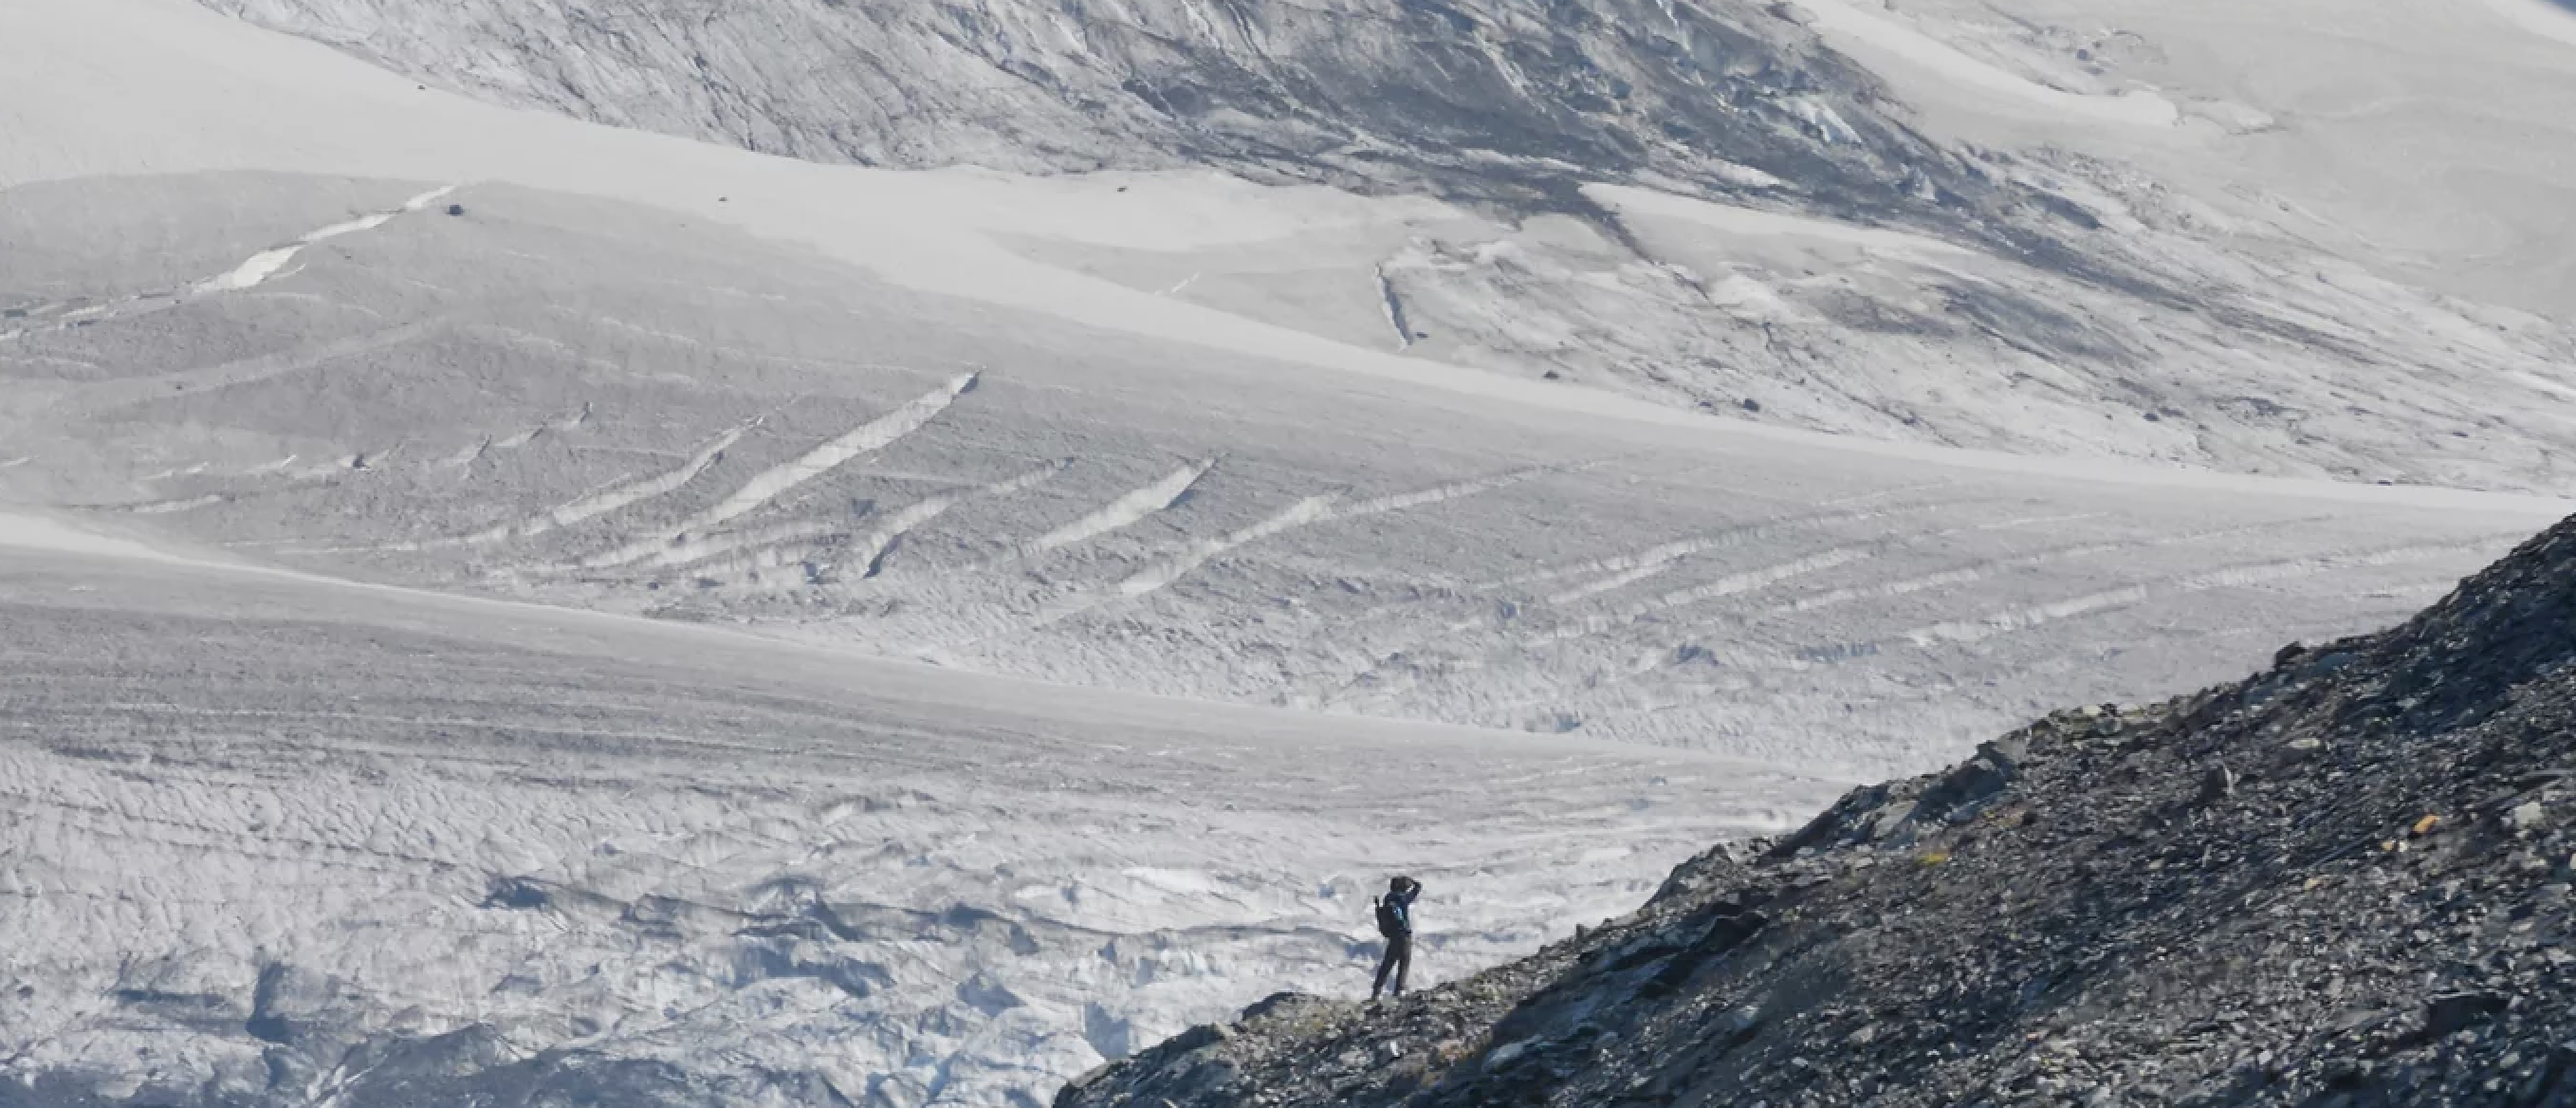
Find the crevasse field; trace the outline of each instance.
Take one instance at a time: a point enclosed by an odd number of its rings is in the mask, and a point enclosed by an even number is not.
[[[1923,137],[2101,168],[2101,254],[2215,290],[2183,302],[1925,225],[1604,175],[1577,190],[1600,216],[1510,215],[1455,193],[1285,183],[1190,166],[880,168],[760,154],[685,119],[573,119],[563,105],[514,85],[509,51],[350,30],[401,5],[23,0],[0,11],[0,1104],[1038,1104],[1070,1075],[1283,988],[1355,996],[1375,951],[1365,900],[1395,870],[1426,882],[1420,976],[1454,976],[1632,906],[1707,842],[1789,827],[1853,782],[1928,768],[2049,707],[2169,694],[2242,672],[2282,646],[2388,623],[2559,515],[2576,410],[2564,159],[2576,95],[2576,16],[2534,1],[2420,10],[2386,2],[2314,41],[2223,5],[2113,5],[2135,44],[2035,0],[2017,23],[1968,6],[1803,0],[1777,33],[1864,66]],[[2445,124],[2447,112],[2520,124],[2520,143]],[[1877,326],[1940,306],[1972,325]],[[2074,323],[1988,308],[2064,306]]]

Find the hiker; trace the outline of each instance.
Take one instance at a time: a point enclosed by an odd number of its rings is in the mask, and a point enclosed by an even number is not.
[[[1421,885],[1408,876],[1397,876],[1391,879],[1387,893],[1373,901],[1378,928],[1386,943],[1385,953],[1378,968],[1370,999],[1373,1003],[1388,984],[1389,972],[1393,971],[1393,987],[1390,995],[1401,996],[1409,970],[1413,929],[1410,907],[1421,892]]]

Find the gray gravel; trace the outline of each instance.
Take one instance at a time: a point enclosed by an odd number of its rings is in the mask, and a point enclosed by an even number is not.
[[[1760,848],[1722,847],[1682,867],[1645,909],[1526,959],[1379,1009],[1284,997],[1070,1086],[1060,1108],[1124,1105],[2290,1105],[2563,1105],[2576,1102],[2576,928],[2570,912],[2576,841],[2576,520],[2536,539],[2409,623],[2379,635],[2284,649],[2273,668],[2244,682],[2159,704],[2063,711],[1997,740],[1947,773],[1856,790],[1806,829]]]

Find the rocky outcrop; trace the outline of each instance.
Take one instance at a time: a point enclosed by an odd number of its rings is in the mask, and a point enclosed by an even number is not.
[[[1857,790],[1802,831],[1774,842],[1718,849],[1684,866],[1645,909],[1522,961],[1373,1010],[1318,1000],[1277,1000],[1232,1026],[1142,1054],[1066,1089],[1060,1108],[1154,1105],[2070,1104],[2563,1105],[2576,1103],[2576,669],[2576,520],[2539,537],[2408,624],[2377,636],[2283,649],[2269,673],[2157,706],[2061,712],[1993,743],[1949,773]]]

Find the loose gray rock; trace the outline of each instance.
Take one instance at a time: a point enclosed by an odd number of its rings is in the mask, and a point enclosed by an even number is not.
[[[2425,1031],[2428,1036],[2439,1037],[2455,1033],[2485,1021],[2508,1010],[2510,1003],[2506,997],[2489,992],[2463,992],[2434,997],[2426,1003]]]
[[[1251,1021],[1229,1051],[1256,1103],[1307,1108],[1582,1108],[1618,1104],[1866,1105],[1911,1108],[1969,1104],[2563,1105],[2576,1100],[2576,935],[2567,910],[2576,838],[2544,797],[2576,759],[2576,519],[2530,542],[2403,627],[2298,652],[2286,669],[2156,706],[2079,708],[2030,724],[1945,773],[1860,788],[1782,841],[1720,848],[1684,864],[1644,908],[1536,954],[1366,1014],[1345,1006],[1297,1026]],[[1140,1058],[1058,1099],[1059,1108],[1163,1108],[1175,1061]],[[1362,1069],[1374,1044],[1441,1042],[1400,1076]],[[2230,765],[2304,748],[2315,762],[2242,777]],[[1240,1101],[1172,1099],[1168,1108],[1216,1108]],[[1499,1042],[1480,1059],[1456,1043]]]
[[[2198,801],[2204,806],[2220,803],[2235,796],[2238,777],[2234,771],[2224,766],[2214,766],[2203,775]]]

